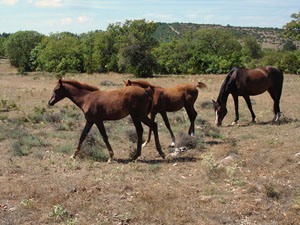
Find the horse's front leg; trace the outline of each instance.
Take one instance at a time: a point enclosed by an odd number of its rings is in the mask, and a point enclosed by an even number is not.
[[[81,146],[86,137],[90,130],[93,125],[93,123],[88,121],[86,121],[86,124],[81,134],[78,146],[75,152],[74,153],[71,157],[71,158],[75,158],[79,152],[81,148]]]
[[[162,117],[167,128],[168,129],[172,139],[172,143],[171,143],[170,147],[175,147],[175,137],[170,126],[168,118],[166,112],[162,112],[164,113],[161,113]]]
[[[147,139],[142,145],[142,147],[144,147],[149,143],[151,139],[151,135],[152,131],[150,127],[149,126],[149,130]],[[156,113],[151,112],[150,117],[151,120],[154,121],[156,116]]]
[[[236,125],[238,123],[239,117],[239,113],[238,109],[239,105],[238,99],[238,95],[232,95],[234,101],[235,111],[235,119],[232,123],[232,125]]]
[[[255,119],[256,117],[254,112],[253,111],[251,101],[249,96],[247,95],[245,96],[243,96],[246,102],[251,114],[252,118],[252,123],[255,123]]]
[[[106,131],[104,126],[103,121],[101,121],[96,123],[98,129],[103,139],[103,140],[105,143],[109,153],[109,158],[107,162],[110,163],[111,163],[113,159],[114,153],[110,144],[108,140],[108,135],[107,137]]]

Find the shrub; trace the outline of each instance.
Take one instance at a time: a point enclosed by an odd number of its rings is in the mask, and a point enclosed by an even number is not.
[[[12,65],[20,69],[18,70],[22,72],[33,70],[32,69],[32,64],[30,60],[30,56],[31,52],[41,41],[43,37],[44,36],[38,33],[39,32],[31,31],[19,31],[15,33],[10,35],[5,43],[6,43],[6,49],[7,55]]]

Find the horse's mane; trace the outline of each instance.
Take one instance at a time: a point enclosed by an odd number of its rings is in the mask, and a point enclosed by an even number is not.
[[[76,87],[80,89],[84,89],[90,91],[99,91],[99,88],[98,88],[94,86],[89,85],[84,83],[81,83],[77,81],[73,80],[62,80],[62,82]]]
[[[217,102],[221,103],[223,100],[225,93],[226,90],[228,86],[228,84],[233,73],[238,69],[240,69],[235,67],[233,68],[232,68],[230,72],[227,75],[221,86],[219,94],[217,101]]]

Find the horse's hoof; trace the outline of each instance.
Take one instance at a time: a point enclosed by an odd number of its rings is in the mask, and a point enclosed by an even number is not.
[[[160,153],[160,155],[164,160],[165,158],[165,153],[161,152],[163,153]]]
[[[144,148],[147,144],[149,142],[144,142],[141,147]]]
[[[69,158],[71,159],[75,159],[76,156],[74,154]]]
[[[171,148],[175,148],[175,142],[173,142],[167,147]]]
[[[110,157],[107,162],[107,164],[112,164],[112,159]]]
[[[137,158],[141,155],[139,154],[135,154],[131,159],[131,161],[133,161],[137,160]]]
[[[235,126],[239,124],[235,121],[234,120],[231,124],[231,126]]]

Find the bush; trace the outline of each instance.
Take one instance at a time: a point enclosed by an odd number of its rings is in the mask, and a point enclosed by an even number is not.
[[[11,65],[17,67],[21,72],[30,71],[32,70],[32,65],[30,60],[30,56],[31,52],[41,41],[43,37],[44,36],[38,33],[39,32],[31,31],[19,31],[9,36],[6,42],[6,52],[9,59],[11,63]]]
[[[61,73],[63,74],[67,72],[83,72],[83,57],[80,48],[79,41],[78,37],[72,34],[68,33],[58,33],[44,38],[40,44],[32,51],[31,60],[32,58],[32,64],[34,64],[38,70],[44,70],[44,71]]]

